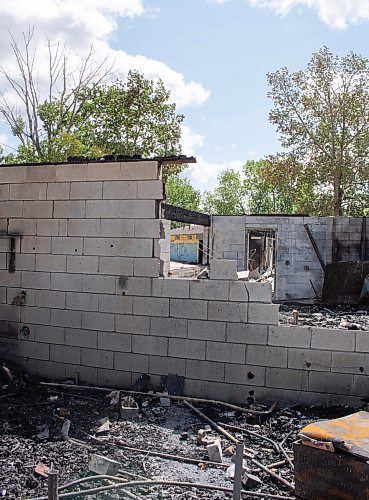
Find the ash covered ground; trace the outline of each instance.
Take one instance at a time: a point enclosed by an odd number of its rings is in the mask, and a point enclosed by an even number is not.
[[[226,475],[226,468],[191,464],[151,456],[147,453],[138,453],[121,448],[120,444],[208,461],[206,446],[197,444],[198,430],[207,424],[182,403],[172,403],[170,407],[161,407],[158,400],[148,399],[140,417],[133,421],[121,420],[116,407],[110,405],[105,393],[85,390],[61,390],[32,383],[7,398],[0,391],[0,497],[8,499],[22,498],[31,499],[47,494],[47,478],[35,472],[36,464],[52,466],[59,471],[59,484],[63,485],[70,481],[92,474],[88,470],[89,458],[94,452],[109,457],[120,462],[122,470],[150,479],[155,478],[196,482],[231,487],[233,483]],[[281,408],[266,416],[253,416],[212,405],[193,404],[214,421],[239,426],[282,444],[289,457],[293,458],[292,445],[300,429],[312,421],[323,418],[334,418],[351,413],[352,409],[345,407],[323,410],[316,408]],[[262,484],[253,486],[252,491],[267,494],[277,494],[294,498],[289,490],[252,464],[251,457],[266,465],[281,461],[285,458],[271,443],[254,436],[243,434],[233,429],[226,429],[236,437],[244,440],[247,455],[246,462],[252,474],[260,478]],[[156,486],[151,488],[143,487],[129,490],[140,498],[157,499],[217,499],[232,498],[227,493],[187,488]],[[64,419],[60,415],[65,407],[70,413],[68,417],[71,423],[69,431],[70,440],[63,440],[61,434]],[[272,469],[289,482],[293,482],[293,473],[287,462]],[[86,497],[92,499],[106,499],[127,498],[121,489],[119,492],[108,492]],[[94,434],[99,424],[99,420],[109,416],[110,430],[102,434]],[[109,484],[95,481],[71,487],[63,492]],[[221,436],[223,452],[233,444]],[[231,465],[231,456],[224,456],[224,462]],[[219,437],[215,431],[211,431],[208,436]],[[268,408],[257,406],[260,411]]]
[[[289,304],[280,305],[279,322],[283,325],[292,324],[293,318],[293,310],[299,310],[298,326],[312,326],[336,329],[359,330],[369,330],[369,307],[342,306],[340,305],[335,306],[313,305]]]

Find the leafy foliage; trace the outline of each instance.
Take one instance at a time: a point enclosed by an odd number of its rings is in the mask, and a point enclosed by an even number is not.
[[[169,204],[187,209],[189,210],[198,211],[200,210],[201,196],[201,192],[195,189],[186,178],[182,178],[177,175],[172,175],[168,177],[166,184],[166,202]]]
[[[281,142],[286,152],[267,159],[267,165],[261,173],[264,179],[278,188],[286,192],[296,210],[319,215],[361,215],[369,206],[369,60],[352,52],[341,58],[334,55],[325,47],[313,55],[306,70],[290,73],[286,67],[274,73],[267,74],[270,87],[268,95],[273,101],[274,107],[270,113],[270,121],[277,126]]]
[[[105,66],[105,61],[95,64],[93,60],[93,50],[88,55],[77,73],[69,67],[66,48],[55,47],[48,41],[49,57],[49,77],[47,98],[42,100],[36,81],[36,71],[34,66],[35,50],[32,44],[34,31],[30,30],[28,34],[24,35],[24,45],[20,48],[12,38],[12,48],[19,71],[19,78],[13,78],[4,68],[0,68],[1,73],[20,100],[20,109],[13,107],[4,96],[0,96],[0,115],[9,126],[13,134],[19,141],[19,146],[16,152],[9,155],[4,160],[8,162],[46,162],[65,161],[68,156],[103,156],[107,154],[136,155],[144,157],[177,155],[181,152],[180,139],[182,122],[185,116],[176,113],[176,105],[170,101],[170,92],[161,80],[155,83],[136,71],[129,71],[126,81],[117,80],[108,84],[103,84],[111,69]],[[166,174],[180,172],[184,166],[173,165],[167,168]]]

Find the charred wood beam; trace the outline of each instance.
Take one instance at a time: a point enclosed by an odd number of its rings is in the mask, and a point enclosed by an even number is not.
[[[324,272],[325,270],[325,263],[320,252],[315,240],[308,225],[306,224],[304,224],[304,228],[308,236],[316,254],[321,266],[323,270]]]
[[[211,226],[211,219],[209,215],[193,211],[170,205],[166,204],[162,204],[162,218],[168,220],[176,222],[181,222],[187,224],[195,224],[205,226]]]

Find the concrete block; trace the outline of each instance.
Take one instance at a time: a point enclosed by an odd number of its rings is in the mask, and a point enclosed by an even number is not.
[[[149,356],[145,355],[126,353],[114,352],[114,370],[121,370],[129,372],[133,371],[137,373],[148,373],[149,361]]]
[[[17,166],[19,167],[12,166],[11,167],[7,167],[1,168],[1,177],[0,175],[1,180],[1,184],[14,183],[21,183],[25,182],[26,178],[26,168],[28,167],[22,166]]]
[[[53,290],[76,291],[82,291],[82,275],[75,275],[64,273],[51,273],[51,285],[48,286]],[[41,273],[36,273],[39,274]]]
[[[82,314],[82,329],[88,329],[92,330],[94,329],[108,332],[110,331],[114,331],[114,314],[103,313],[99,312],[83,311]]]
[[[201,300],[196,300],[170,299],[170,316],[175,318],[202,319],[207,319],[208,302]]]
[[[88,181],[109,180],[121,180],[120,167],[120,163],[118,162],[107,163],[88,163],[87,178]]]
[[[72,346],[55,345],[51,344],[50,347],[50,361],[53,361],[62,363],[66,363],[74,365],[78,365],[81,364],[81,352],[80,348]]]
[[[139,335],[149,335],[150,331],[150,318],[146,316],[122,315],[115,315],[115,329],[117,332],[128,333]]]
[[[116,238],[102,238],[93,237],[89,238],[84,238],[84,255],[90,255],[113,256],[120,255],[118,247],[119,240]]]
[[[248,315],[248,304],[240,302],[213,301],[209,301],[208,312],[208,320],[214,320],[234,322],[242,322],[246,323]]]
[[[132,352],[135,353],[155,355],[164,356],[168,356],[168,339],[163,337],[146,336],[142,336],[132,335]]]
[[[134,258],[134,268],[133,270],[134,276],[145,277],[159,277],[159,259],[155,258]]]
[[[164,186],[162,180],[154,180],[150,181],[139,181],[137,187],[137,199],[146,199],[163,200],[164,196]]]
[[[155,297],[162,297],[185,298],[189,298],[189,284],[190,284],[188,280],[178,279],[158,278],[152,280],[152,295]]]
[[[82,288],[82,292],[102,293],[111,294],[115,294],[115,276],[103,276],[87,275],[83,275]]]
[[[223,461],[223,457],[222,452],[221,443],[220,439],[216,439],[212,444],[207,445],[207,452],[209,457],[209,461],[222,463]]]
[[[331,370],[332,372],[349,373],[360,375],[361,374],[367,374],[369,371],[369,355],[365,354],[358,353],[340,352],[332,352],[332,361]]]
[[[26,176],[25,178],[26,182],[55,182],[56,178],[56,169],[55,165],[32,165],[26,167]]]
[[[89,464],[89,470],[97,474],[104,475],[108,475],[112,476],[117,475],[121,466],[120,462],[115,461],[104,456],[93,454],[90,459]]]
[[[210,264],[210,279],[229,280],[238,280],[237,271],[237,265],[236,261],[230,260],[213,259]]]
[[[59,232],[59,220],[57,219],[37,219],[36,226],[36,230],[37,236],[58,236]]]
[[[272,387],[284,389],[289,389],[302,391],[308,389],[308,380],[307,373],[300,370],[294,370],[283,368],[266,368],[266,381],[265,385],[268,387]]]
[[[14,184],[10,185],[10,200],[46,200],[46,192],[47,184],[45,183],[39,184],[41,183],[29,183],[27,184]]]
[[[73,365],[65,364],[65,377],[70,378],[75,378],[77,373],[78,379],[81,383],[97,386],[98,384],[98,369],[94,367],[77,366]]]
[[[265,378],[266,368],[261,366],[244,365],[236,364],[225,364],[225,381],[226,383],[256,386],[265,386]]]
[[[324,372],[326,373],[312,371],[309,376],[309,390],[317,392],[338,394],[342,394],[347,395],[352,393],[354,382],[354,375],[350,374],[344,374],[334,373]]]
[[[133,297],[133,315],[151,316],[168,317],[169,315],[169,298],[147,297]]]
[[[193,280],[189,281],[190,287],[190,297],[194,299],[217,300],[221,300],[228,301],[229,295],[229,282],[221,280],[209,280],[201,279],[199,280]]]
[[[36,235],[37,232],[36,227],[36,219],[15,219],[9,218],[7,224],[8,234],[22,234],[23,237]],[[21,202],[16,202],[19,203]]]
[[[251,302],[272,303],[272,287],[270,283],[252,282],[246,282],[246,287],[249,294],[249,301]]]
[[[287,347],[294,347],[309,348],[311,341],[311,329],[307,327],[289,326],[269,326],[268,344],[271,345]]]
[[[51,250],[52,254],[59,254],[78,255],[82,255],[83,251],[83,237],[74,237],[68,236],[70,237],[52,237],[52,248]]]
[[[71,181],[85,181],[87,178],[87,164],[76,164],[74,165],[58,165],[56,172],[56,182]]]
[[[67,345],[86,348],[98,348],[97,342],[97,338],[98,332],[90,330],[86,330],[65,328],[65,344]]]
[[[175,338],[169,338],[169,346],[168,355],[174,357],[185,359],[194,359],[205,360],[206,345],[205,341],[194,340]]]
[[[39,360],[35,362],[34,369],[27,371],[38,378],[44,378],[56,380],[60,380],[65,379],[65,365],[62,363],[51,362],[46,360]]]
[[[81,363],[82,365],[113,369],[114,352],[102,350],[97,349],[93,349],[83,348],[81,351]]]
[[[156,200],[86,200],[86,218],[106,218],[111,219],[111,218],[134,219],[155,219],[157,211]]]
[[[128,199],[128,200],[137,198],[137,181],[105,181],[103,184],[103,198],[117,200]]]
[[[51,237],[31,236],[23,236],[21,240],[21,252],[30,254],[31,253],[36,253],[38,254],[43,253],[47,254],[51,253]]]
[[[361,352],[369,352],[369,336],[367,331],[359,331],[357,332],[356,333],[356,340],[355,351],[360,353]]]
[[[118,237],[125,238],[134,237],[134,228],[137,221],[128,219],[105,219],[101,222],[100,237]],[[90,236],[94,236],[92,233]],[[144,237],[150,237],[149,235]]]
[[[26,341],[21,342],[17,343],[16,354],[20,357],[24,357],[31,358],[37,360],[49,360],[49,344],[36,342]],[[59,345],[54,347],[60,347]]]
[[[59,218],[78,219],[86,217],[86,201],[57,201],[52,202],[54,203],[54,218]]]
[[[10,198],[10,185],[8,184],[0,184],[0,199],[3,201],[8,201]]]
[[[153,240],[151,239],[116,238],[85,238],[84,245],[84,255],[101,255],[131,257],[152,257],[153,249]]]
[[[33,271],[35,270],[35,266],[36,258],[35,254],[18,254],[20,255],[16,255],[16,267],[18,271]]]
[[[20,287],[21,283],[21,272],[19,271],[14,272],[16,273],[10,273],[6,270],[0,270],[0,282],[2,286],[16,287]]]
[[[98,273],[99,261],[98,256],[91,256],[67,255],[67,273],[77,273],[92,274],[96,275]]]
[[[98,381],[98,385],[105,387],[114,387],[119,389],[124,388],[128,388],[132,387],[132,373],[128,372],[98,368],[97,371]],[[121,418],[128,419],[127,412],[125,413],[121,410],[120,414]],[[136,408],[133,410],[127,408],[127,410],[131,410],[129,416],[132,420],[132,411],[137,414]]]
[[[216,361],[228,363],[236,363],[245,364],[245,346],[241,344],[231,344],[229,343],[225,344],[221,342],[216,342],[208,341],[206,344],[206,360],[212,361]]]
[[[131,352],[132,348],[132,336],[128,334],[119,333],[113,332],[98,332],[98,348],[104,350],[110,351],[127,352]]]
[[[72,219],[68,221],[68,236],[97,236],[100,232],[100,219],[90,219],[92,220],[84,219]]]
[[[331,367],[332,354],[331,350],[312,350],[288,348],[288,367],[291,368],[303,370],[324,371],[330,371]]]
[[[311,349],[323,349],[339,351],[349,351],[351,352],[355,350],[355,331],[339,330],[331,330],[323,328],[312,328],[312,334]]]
[[[193,320],[188,320],[188,338],[203,340],[224,341],[226,340],[226,322]]]
[[[158,163],[155,161],[142,161],[138,162],[121,162],[120,178],[123,180],[129,180],[133,179],[140,180],[155,180],[159,178],[159,172]]]
[[[130,257],[100,257],[99,273],[102,274],[117,276],[128,276],[133,274],[134,259]]]
[[[98,310],[101,312],[105,312],[121,314],[132,314],[132,298],[122,295],[100,294],[98,296]]]
[[[202,360],[196,360],[186,359],[186,378],[189,379],[224,382],[225,378],[225,367],[224,363],[204,361]]]
[[[233,281],[229,283],[229,301],[244,302],[249,302],[249,294],[246,283],[245,281]]]
[[[53,201],[23,201],[23,217],[31,219],[36,218],[48,218],[52,217],[53,211]]]
[[[98,311],[98,301],[99,297],[97,294],[74,292],[66,292],[66,309],[85,311]]]
[[[153,238],[158,239],[160,236],[160,220],[156,219],[155,220],[151,219],[136,219],[134,222],[134,236],[137,238]]]
[[[102,199],[102,195],[103,183],[101,182],[72,182],[70,190],[70,199],[86,200],[91,199]]]
[[[281,367],[287,368],[287,348],[277,347],[273,347],[257,345],[248,345],[246,353],[246,363],[248,364],[260,366]]]
[[[268,329],[267,325],[262,325],[239,323],[227,323],[227,335],[226,333],[227,342],[235,343],[256,344],[264,345],[267,343],[268,335]]]
[[[156,336],[172,337],[187,338],[187,320],[183,319],[170,318],[156,317],[152,317],[151,320],[150,334]]]
[[[70,196],[70,183],[66,182],[65,183],[59,182],[55,183],[51,183],[47,184],[47,193],[46,198],[49,200],[68,200]]]
[[[185,376],[186,370],[186,360],[177,358],[172,358],[165,356],[149,356],[149,374],[159,375],[176,374],[180,376]]]
[[[255,323],[264,324],[277,325],[279,320],[279,305],[271,304],[249,303],[248,310],[248,319],[249,323]]]
[[[56,309],[51,309],[51,319],[50,324],[55,326],[59,326],[73,328],[82,328],[82,313],[79,311],[66,310]]]
[[[53,255],[41,254],[36,256],[36,271],[57,272],[66,272],[66,255]]]
[[[48,290],[37,290],[33,293],[35,293],[35,303],[37,307],[45,307],[59,309],[64,309],[66,304],[65,296],[65,292],[60,291]]]
[[[0,317],[2,321],[6,321],[19,322],[20,320],[20,309],[22,308],[11,306],[13,305],[6,304],[2,304],[4,305],[0,305]]]
[[[46,289],[50,289],[51,285],[50,278],[50,274],[45,272],[34,272],[22,271],[21,276],[22,287],[25,288]],[[2,284],[6,284],[3,281]],[[13,275],[14,276],[15,272]]]
[[[152,286],[152,279],[150,278],[139,277],[121,276],[118,280],[117,286],[117,290],[123,293],[128,296],[132,295],[145,296],[151,296],[152,294],[151,290]]]

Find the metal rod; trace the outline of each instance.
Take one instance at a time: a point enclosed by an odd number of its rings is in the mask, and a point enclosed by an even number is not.
[[[234,475],[233,494],[233,500],[241,500],[242,476],[243,464],[244,446],[242,443],[236,445],[235,469]]]

